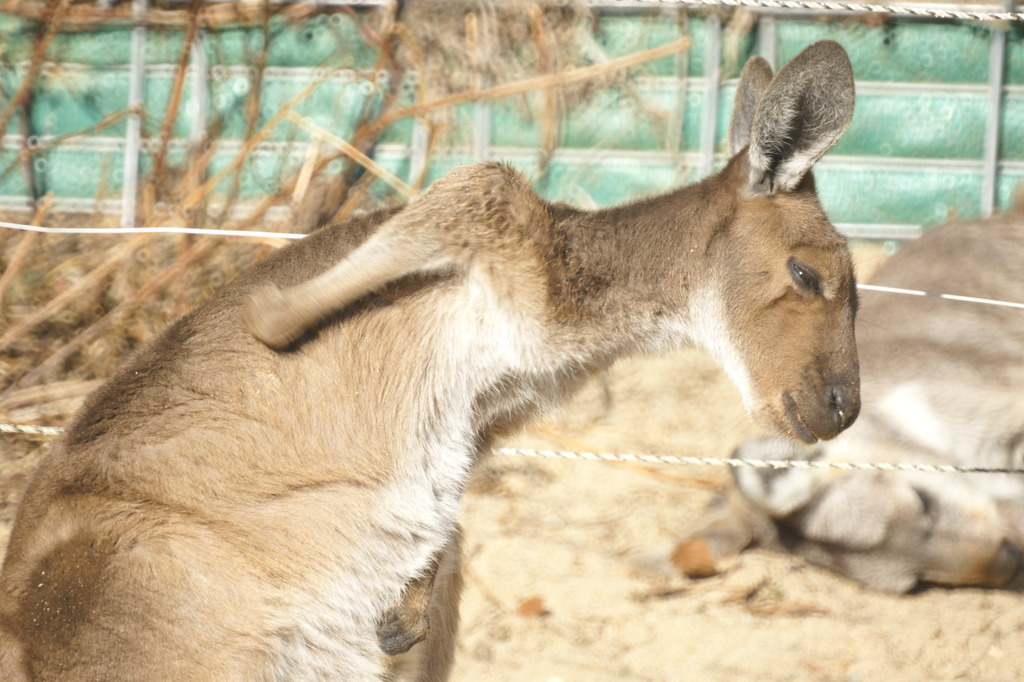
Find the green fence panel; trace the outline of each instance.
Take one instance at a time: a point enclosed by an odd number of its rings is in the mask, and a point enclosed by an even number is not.
[[[997,205],[1001,207],[1008,207],[1012,205],[1014,200],[1020,193],[1024,187],[1024,165],[1015,168],[1005,169],[1000,173],[997,184]],[[973,211],[970,215],[974,215]]]
[[[56,196],[75,199],[106,199],[120,197],[123,180],[123,150],[115,149],[62,148],[46,151],[34,156],[32,161],[39,193],[53,192]]]
[[[238,66],[251,66],[257,64],[266,41],[269,46],[266,57],[266,67],[303,67],[320,66],[332,68],[373,69],[379,52],[364,39],[363,25],[368,19],[367,15],[332,14],[315,16],[304,22],[296,23],[284,17],[273,17],[267,25],[268,42],[264,38],[264,30],[261,25],[220,28],[209,31],[206,42],[206,53],[211,65]]]
[[[848,52],[856,77],[860,80],[914,83],[988,83],[989,31],[966,24],[907,22],[895,21],[876,27],[853,21],[780,21],[777,25],[779,63],[786,63],[809,44],[822,39],[831,39],[840,42]]]
[[[1006,85],[1024,85],[1024,22],[1017,22],[1007,27],[1007,34],[1004,77]]]
[[[320,76],[311,74],[304,78],[276,73],[266,73],[260,84],[259,107],[255,121],[250,121],[250,103],[255,95],[254,74],[244,69],[218,70],[210,85],[210,112],[220,139],[244,139],[249,132],[262,129],[286,102],[301,97],[294,107],[295,112],[308,118],[314,123],[345,139],[351,138],[361,117],[380,103],[380,93],[373,81],[361,79],[329,77],[318,83]],[[292,126],[286,124],[274,127],[270,132],[269,140],[278,141],[297,139],[308,140],[307,133],[297,134]]]
[[[583,160],[556,160],[551,162],[544,180],[534,184],[536,189],[552,199],[590,207],[614,205],[641,197],[669,190],[697,179],[695,174],[663,161],[644,161],[614,157]]]
[[[1000,147],[999,155],[1002,160],[1024,162],[1024,88],[1020,88],[1014,94],[1004,96],[1002,108]]]
[[[605,16],[598,19],[594,38],[596,44],[608,58],[614,58],[662,45],[684,37],[684,25],[657,15],[646,14],[637,16]],[[703,52],[699,47],[703,42],[704,20],[690,20],[689,25],[689,34],[696,47],[689,52],[689,75],[698,75],[703,70]],[[669,56],[643,65],[639,70],[648,75],[674,76],[678,74],[679,56]]]
[[[670,89],[638,85],[633,88],[615,87],[600,91],[583,104],[566,111],[561,124],[561,146],[569,148],[583,148],[649,150],[663,149],[666,143],[668,123],[679,96],[678,92]]]
[[[20,160],[18,151],[14,149],[0,149],[0,187],[0,195],[15,197],[29,197],[30,191]]]
[[[981,187],[981,172],[954,168],[893,168],[882,165],[874,167],[838,167],[824,163],[815,170],[815,177],[823,206],[831,219],[838,223],[925,224],[939,224],[951,217],[976,215]]]
[[[32,97],[31,118],[31,129],[34,134],[44,136],[56,136],[67,135],[97,125],[107,117],[126,108],[129,90],[128,75],[124,69],[111,67],[100,70],[67,69],[62,72],[47,71],[37,79]],[[126,125],[123,120],[101,131],[104,136],[124,136]],[[8,125],[8,133],[18,124],[15,119]]]
[[[833,150],[834,155],[865,155],[891,157],[961,159],[980,159],[983,155],[984,137],[989,107],[987,93],[928,92],[914,91],[905,95],[895,93],[861,94],[857,97],[854,117],[850,127]]]
[[[601,207],[695,181],[709,162],[718,168],[725,162],[735,80],[744,62],[768,36],[758,24],[744,33],[721,29],[716,21],[682,12],[635,8],[603,13],[578,29],[592,34],[580,47],[578,66],[595,64],[690,36],[692,48],[605,78],[569,101],[557,97],[559,117],[553,148],[544,152],[547,96],[537,91],[481,103],[468,102],[431,113],[432,147],[416,147],[413,117],[396,120],[380,134],[370,152],[381,165],[405,180],[426,159],[425,183],[481,156],[504,159],[524,170],[544,197]],[[880,27],[853,20],[793,19],[779,13],[774,23],[774,53],[783,64],[812,42],[826,38],[840,41],[849,52],[858,84],[856,112],[848,132],[820,165],[817,176],[823,202],[835,222],[845,225],[932,225],[952,216],[977,216],[983,203],[986,130],[993,102],[989,87],[991,31],[1006,30],[1005,90],[1001,99],[1000,166],[994,191],[998,206],[1008,206],[1024,175],[1024,26],[889,19]],[[372,10],[317,12],[300,20],[279,14],[265,23],[204,28],[195,44],[208,67],[205,80],[185,79],[176,112],[169,111],[177,66],[185,48],[183,27],[146,30],[142,173],[149,172],[166,115],[174,115],[167,165],[177,173],[188,163],[188,142],[204,133],[223,143],[213,154],[209,174],[228,167],[247,135],[264,127],[286,102],[309,89],[294,110],[340,138],[352,139],[361,124],[376,119],[386,108],[412,105],[420,95],[409,73],[389,100],[392,74],[378,72],[379,48],[374,41],[381,18]],[[128,106],[132,27],[120,25],[57,33],[47,52],[47,63],[31,85],[28,127],[32,145],[42,142],[46,150],[31,157],[37,191],[54,191],[59,199],[117,198],[122,190],[126,121],[110,119]],[[229,176],[215,188],[214,200],[236,193],[242,200],[255,201],[273,193],[302,166],[310,133],[285,120],[269,130],[265,141],[243,165],[237,181]],[[10,14],[0,14],[0,105],[17,91],[43,26]],[[24,124],[16,111],[7,124],[0,159],[0,204],[23,205],[30,192],[18,153]],[[373,200],[394,200],[395,191],[380,181],[371,184]],[[720,83],[707,82],[713,46],[720,54]],[[712,134],[715,158],[701,158],[702,139]],[[703,120],[712,95],[718,99],[714,124]],[[480,117],[489,121],[489,133],[481,146]],[[337,160],[326,173],[340,173],[344,164]],[[522,54],[533,49],[532,41],[523,41]]]

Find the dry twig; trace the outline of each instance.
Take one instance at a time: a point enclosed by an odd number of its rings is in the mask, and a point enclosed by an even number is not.
[[[0,307],[2,305],[6,289],[19,271],[22,264],[37,234],[33,232],[26,232],[18,244],[11,259],[0,278]],[[32,225],[42,225],[49,213],[52,203],[53,197],[52,193],[48,193],[42,200],[38,209],[32,219]]]
[[[0,131],[6,130],[12,116],[27,95],[42,65],[45,54],[54,36],[63,23],[64,18],[72,0],[59,0],[44,34],[37,43],[27,69],[17,90],[0,116]]]
[[[244,143],[241,149],[229,164],[209,178],[181,201],[175,210],[177,215],[184,217],[185,213],[205,200],[215,187],[226,177],[230,174],[238,171],[251,153],[277,126],[289,113],[292,109],[311,95],[322,82],[322,78],[318,78],[310,83],[281,106],[269,120]]]
[[[539,76],[481,90],[469,90],[394,110],[383,115],[376,120],[371,128],[375,132],[381,131],[396,121],[409,116],[420,116],[432,110],[472,101],[502,98],[534,90],[545,90],[583,81],[660,58],[679,51],[689,49],[692,43],[691,38],[682,38],[657,47],[637,52],[600,64],[567,70],[558,74]]]
[[[405,198],[415,195],[416,190],[381,166],[350,143],[315,124],[294,112],[287,112],[286,117],[315,137],[334,146],[343,154],[389,185]]]
[[[151,236],[142,233],[108,251],[106,260],[87,275],[9,329],[0,338],[0,348],[12,344],[55,313],[76,300],[99,283],[115,269]]]
[[[17,381],[1,395],[7,395],[14,387],[23,388],[31,386],[42,379],[46,373],[60,365],[73,353],[86,344],[98,338],[114,325],[152,297],[161,287],[181,276],[191,264],[208,251],[214,242],[208,238],[203,238],[183,253],[169,266],[160,273],[147,281],[132,297],[116,306],[97,321],[78,334],[47,359]]]
[[[147,221],[152,217],[151,212],[156,200],[155,192],[162,188],[167,151],[172,134],[173,127],[178,115],[183,90],[197,30],[200,5],[194,0],[189,9],[189,17],[171,91],[158,138],[159,146],[155,155],[151,180],[147,185],[148,196],[144,202],[144,209]]]

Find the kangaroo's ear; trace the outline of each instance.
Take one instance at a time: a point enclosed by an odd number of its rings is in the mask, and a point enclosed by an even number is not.
[[[729,131],[730,154],[735,155],[749,144],[754,117],[759,103],[773,76],[772,68],[763,57],[756,56],[749,59],[741,72],[735,96],[734,105]]]
[[[835,41],[820,41],[809,46],[786,65],[771,82],[761,99],[754,117],[748,154],[750,165],[750,190],[753,195],[794,190],[814,163],[836,143],[851,121],[854,107],[854,82],[852,68],[845,50]]]

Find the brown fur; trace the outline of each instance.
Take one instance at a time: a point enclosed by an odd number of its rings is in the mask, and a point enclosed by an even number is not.
[[[495,437],[518,427],[621,356],[694,344],[710,347],[739,385],[753,414],[776,430],[809,441],[834,436],[851,423],[859,410],[858,369],[853,339],[854,285],[849,253],[816,202],[805,141],[820,157],[852,116],[852,75],[845,53],[833,42],[811,46],[773,79],[745,78],[739,86],[745,97],[788,101],[810,121],[829,119],[833,124],[778,131],[790,141],[780,146],[760,124],[760,107],[732,128],[760,131],[751,140],[771,163],[757,166],[741,151],[720,174],[694,186],[608,210],[589,212],[543,202],[517,173],[497,163],[458,168],[409,205],[328,227],[274,254],[159,335],[91,398],[36,475],[19,510],[0,582],[0,669],[5,679],[84,680],[383,679],[394,673],[442,680],[451,666],[459,587],[456,519],[459,499],[472,465]],[[410,642],[422,634],[419,616],[399,613],[404,599],[418,611],[429,604],[427,639],[399,660],[386,660],[379,641],[391,622],[411,624]],[[798,154],[801,169],[762,145]],[[808,91],[835,90],[835,97],[806,97]],[[787,175],[773,180],[778,163],[787,164]]]

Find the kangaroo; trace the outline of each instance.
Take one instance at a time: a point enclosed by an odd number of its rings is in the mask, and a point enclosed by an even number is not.
[[[737,384],[750,414],[774,431],[809,443],[834,437],[854,421],[861,405],[854,328],[856,291],[849,250],[818,204],[810,168],[837,140],[851,120],[854,98],[851,64],[840,45],[825,40],[806,49],[774,76],[764,59],[752,59],[743,70],[729,134],[733,157],[718,175],[665,195],[594,212],[542,201],[517,172],[496,162],[457,168],[404,207],[373,212],[320,230],[265,259],[156,337],[91,397],[36,474],[20,506],[0,579],[0,678],[11,680],[381,680],[396,674],[444,680],[450,669],[457,623],[459,502],[471,468],[495,438],[513,431],[622,356],[695,344],[709,348]],[[430,628],[421,627],[405,610],[428,611]],[[388,657],[422,638],[405,656]]]
[[[675,552],[677,563],[690,569],[734,555],[752,542],[786,548],[876,590],[902,594],[921,582],[955,585],[1004,586],[1018,573],[1024,541],[1024,476],[1005,474],[951,474],[907,472],[843,472],[795,469],[777,471],[741,468],[734,474],[739,494],[729,496]],[[804,446],[772,437],[755,439],[741,445],[733,456],[743,459],[797,459],[821,461],[898,462],[995,468],[1024,468],[1024,310],[869,291],[863,292],[858,334],[865,407],[855,427],[829,443]],[[880,268],[872,282],[887,286],[1024,302],[1024,206],[985,221],[945,225],[906,245]]]

